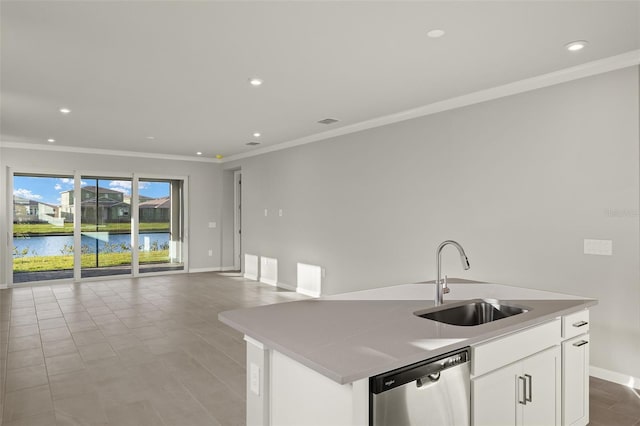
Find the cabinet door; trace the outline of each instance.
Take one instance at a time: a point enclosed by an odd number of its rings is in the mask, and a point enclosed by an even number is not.
[[[585,334],[562,343],[562,368],[563,374],[562,387],[563,425],[569,426],[586,425],[589,420],[589,382],[588,378],[589,358],[589,335]]]
[[[561,351],[558,345],[522,361],[522,375],[526,380],[525,386],[526,390],[525,396],[526,404],[522,406],[522,425],[528,426],[533,425],[560,425],[561,381],[560,383]]]
[[[521,372],[521,363],[515,363],[474,379],[471,384],[472,402],[472,425],[477,426],[512,426],[516,424],[517,414],[520,406],[517,401],[518,392],[518,377]]]

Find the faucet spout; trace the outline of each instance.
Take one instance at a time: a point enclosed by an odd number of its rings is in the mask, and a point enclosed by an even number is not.
[[[453,245],[459,252],[463,270],[469,270],[470,266],[469,261],[463,248],[458,242],[451,240],[446,240],[439,245],[436,251],[437,279],[436,277],[436,296],[434,301],[436,306],[443,304],[443,294],[449,292],[447,285],[446,276],[443,282],[441,278],[441,253],[444,247],[448,245]]]

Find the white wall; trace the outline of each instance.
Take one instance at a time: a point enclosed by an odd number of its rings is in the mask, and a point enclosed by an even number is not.
[[[69,172],[77,170],[99,173],[111,173],[129,175],[134,172],[152,174],[158,176],[189,176],[189,269],[209,269],[227,265],[221,265],[221,236],[222,170],[219,164],[193,161],[166,160],[119,156],[114,156],[4,148],[0,148],[0,166],[2,170],[0,185],[0,194],[3,206],[0,213],[0,235],[6,235],[12,231],[7,228],[7,213],[11,207],[5,207],[7,184],[7,166],[18,172],[35,170]],[[5,281],[4,260],[8,254],[4,237],[0,246],[1,271],[0,284]],[[217,222],[217,228],[208,228],[208,222]],[[208,256],[208,249],[213,250],[213,256]]]
[[[592,310],[592,365],[640,378],[640,354],[639,91],[639,67],[633,67],[501,99],[225,164],[225,168],[243,168],[243,252],[278,258],[280,282],[295,287],[297,261],[327,268],[322,292],[327,294],[430,279],[435,277],[434,249],[445,239],[457,239],[466,249],[473,269],[463,272],[456,254],[446,249],[443,268],[448,275],[598,298],[600,304]],[[584,238],[613,239],[614,256],[583,255]]]

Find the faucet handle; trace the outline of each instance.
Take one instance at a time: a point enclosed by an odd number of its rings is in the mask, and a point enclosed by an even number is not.
[[[450,292],[450,287],[449,289],[447,280],[448,278],[446,274],[445,276],[442,284],[442,288],[443,294],[446,294]]]

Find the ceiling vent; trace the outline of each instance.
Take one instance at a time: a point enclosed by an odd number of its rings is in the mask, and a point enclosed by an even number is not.
[[[337,119],[329,118],[325,118],[325,119],[318,121],[318,123],[328,125],[338,122],[338,120]]]
[[[246,145],[251,146],[255,146],[260,144],[260,142],[252,141],[251,142],[247,142]]]

